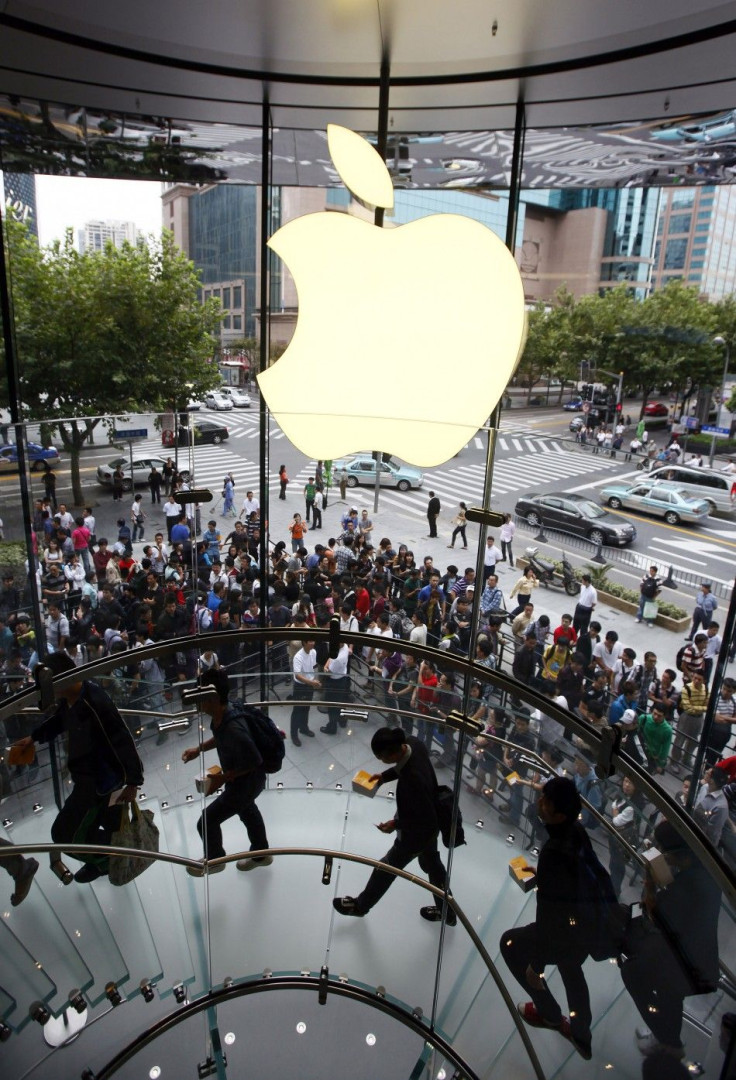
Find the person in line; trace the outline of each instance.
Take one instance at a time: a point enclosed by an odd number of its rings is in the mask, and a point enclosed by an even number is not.
[[[396,840],[380,861],[402,870],[416,858],[432,884],[442,890],[446,889],[447,875],[438,850],[439,821],[438,816],[438,784],[426,747],[418,738],[406,735],[402,728],[383,727],[375,732],[371,741],[372,752],[388,769],[371,777],[379,785],[396,780],[396,816],[378,825],[379,831],[386,834],[396,833]],[[362,892],[356,897],[344,896],[333,899],[333,907],[340,915],[364,917],[384,895],[394,881],[394,876],[375,868]],[[437,897],[434,904],[420,908],[420,916],[431,922],[441,921],[444,914],[447,926],[455,926],[457,919],[454,911],[441,897]]]
[[[96,682],[80,680],[54,690],[58,704],[51,716],[15,745],[25,749],[37,742],[50,742],[63,734],[67,736],[67,765],[73,786],[50,829],[54,844],[74,843],[107,844],[120,823],[122,809],[116,804],[135,801],[137,789],[143,783],[143,768],[130,731],[108,694]],[[51,869],[64,884],[92,882],[108,871],[109,859],[97,854],[80,854],[73,856],[85,865],[74,876],[57,853],[51,852]],[[45,658],[44,665],[56,677],[76,670],[74,662],[65,652],[56,652]],[[110,805],[112,793],[117,795],[114,805]],[[39,668],[34,673],[39,680]]]
[[[191,876],[198,877],[223,871],[227,864],[210,866],[208,862],[225,856],[222,834],[222,823],[237,815],[247,829],[251,851],[263,850],[269,847],[264,820],[255,802],[265,787],[266,775],[262,757],[250,732],[246,715],[240,703],[229,703],[229,677],[220,669],[212,667],[200,677],[200,687],[214,687],[216,697],[203,701],[199,707],[211,718],[211,737],[182,752],[182,762],[188,763],[211,749],[216,749],[222,769],[220,784],[223,790],[216,799],[205,806],[197,826],[198,831],[204,842],[204,859],[200,867],[186,867]],[[256,858],[250,857],[236,862],[237,870],[244,871],[272,864],[273,856],[266,855]]]
[[[500,943],[501,953],[511,973],[530,995],[531,1001],[520,1003],[517,1010],[529,1026],[556,1030],[568,1040],[585,1060],[591,1060],[591,1012],[589,992],[582,966],[588,954],[584,921],[577,917],[580,900],[576,862],[591,845],[585,830],[577,821],[581,810],[581,800],[573,782],[568,777],[553,777],[544,785],[537,804],[538,814],[549,835],[540,852],[537,869],[537,901],[535,921],[527,926],[512,928],[501,935]],[[551,965],[557,966],[567,996],[570,1018],[564,1016],[544,977],[545,968]]]

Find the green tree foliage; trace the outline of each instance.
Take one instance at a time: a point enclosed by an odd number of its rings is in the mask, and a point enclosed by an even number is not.
[[[713,344],[713,336],[719,332],[728,342],[736,341],[736,302],[732,296],[717,303],[708,303],[695,289],[674,281],[644,300],[636,300],[626,285],[577,299],[565,289],[558,290],[551,308],[539,303],[529,314],[529,336],[517,372],[519,379],[530,390],[543,377],[554,377],[566,382],[580,379],[581,364],[588,364],[592,381],[594,371],[623,372],[625,387],[643,390],[642,414],[648,398],[655,388],[669,384],[687,399],[701,387],[712,388],[719,385],[723,357],[722,348]],[[602,382],[614,382],[607,374],[598,379]]]
[[[222,316],[218,300],[198,301],[199,279],[193,265],[175,245],[170,232],[117,249],[110,243],[102,252],[77,253],[69,230],[65,240],[40,249],[22,224],[7,220],[8,261],[24,420],[40,420],[57,430],[70,457],[74,503],[84,504],[78,457],[84,441],[99,423],[116,414],[169,410],[220,384],[219,374],[212,360],[216,343],[214,335]]]

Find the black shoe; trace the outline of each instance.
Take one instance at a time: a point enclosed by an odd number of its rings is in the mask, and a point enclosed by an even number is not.
[[[78,883],[90,883],[103,876],[107,872],[92,864],[87,864],[74,875],[74,880]]]
[[[302,735],[308,737],[314,737],[315,732],[310,729],[306,729],[301,732]]]
[[[20,872],[15,879],[15,889],[11,897],[11,905],[15,907],[19,906],[28,894],[35,874],[40,864],[34,858],[26,858]]]
[[[360,917],[364,917],[364,912],[359,911],[356,906],[356,902],[355,898],[348,896],[334,898],[332,902],[334,910],[342,915]]]
[[[442,918],[442,910],[433,905],[420,908],[420,915],[426,920],[432,922],[439,922]],[[446,924],[449,926],[455,926],[457,922],[457,916],[453,909],[448,905],[446,911]]]
[[[299,747],[302,745],[298,735],[294,735],[296,736],[292,736],[292,742],[295,746]]]
[[[334,735],[337,733],[335,729],[330,728],[326,726],[323,726],[318,730],[322,733],[329,735]]]

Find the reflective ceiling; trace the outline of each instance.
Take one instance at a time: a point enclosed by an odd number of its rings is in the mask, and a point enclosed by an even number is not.
[[[390,64],[389,152],[396,183],[406,186],[504,187],[507,183],[517,102],[523,99],[527,129],[523,185],[529,187],[728,182],[733,179],[736,29],[736,2],[671,0],[401,0],[221,0],[207,5],[189,0],[129,0],[124,4],[101,0],[0,0],[0,93],[8,94],[0,113],[5,168],[92,175],[157,175],[167,179],[260,181],[260,128],[265,96],[274,132],[274,183],[325,185],[335,181],[322,132],[330,120],[370,133],[376,130],[380,62],[384,52]]]

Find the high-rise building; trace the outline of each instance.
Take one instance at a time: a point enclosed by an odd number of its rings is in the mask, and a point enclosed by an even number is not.
[[[138,231],[134,222],[126,221],[100,221],[88,221],[78,232],[78,248],[81,254],[87,251],[102,251],[108,242],[112,242],[114,246],[120,248],[124,242],[135,244],[138,236]]]
[[[15,219],[23,222],[34,236],[38,239],[37,208],[36,199],[35,176],[30,173],[15,173],[5,172],[2,174],[4,191],[4,203],[7,210]]]
[[[657,227],[657,239],[653,283],[659,289],[672,280],[681,280],[688,285],[695,286],[712,302],[736,291],[736,194],[729,186],[719,187],[708,185],[699,187],[667,190],[662,193],[662,205]]]

